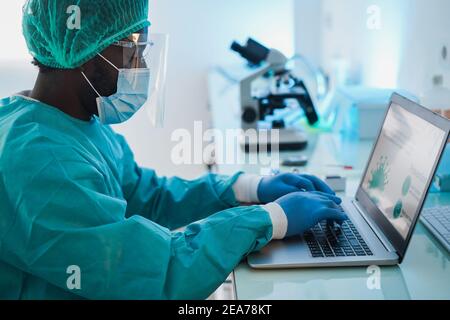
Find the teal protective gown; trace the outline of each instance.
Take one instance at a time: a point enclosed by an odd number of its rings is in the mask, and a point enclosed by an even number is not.
[[[95,118],[90,123],[77,120],[50,106],[21,96],[14,96],[0,101],[0,299],[205,299],[211,294],[246,255],[265,246],[272,237],[272,224],[268,213],[259,206],[239,207],[231,187],[239,175],[230,178],[211,174],[193,181],[157,177],[154,171],[137,166],[125,140]],[[183,232],[170,231],[187,225]],[[74,274],[72,265],[80,270]]]

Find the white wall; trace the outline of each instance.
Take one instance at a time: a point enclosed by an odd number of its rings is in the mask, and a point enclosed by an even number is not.
[[[209,0],[150,0],[150,19],[153,24],[151,31],[169,33],[171,38],[169,59],[166,128],[161,130],[150,129],[145,117],[135,117],[128,123],[119,127],[118,131],[126,135],[140,164],[158,169],[159,173],[169,175],[175,174],[187,177],[193,177],[204,172],[203,166],[174,166],[170,160],[170,152],[173,145],[170,140],[171,131],[178,128],[192,129],[194,120],[209,122],[206,75],[210,66],[218,64],[239,63],[241,60],[228,50],[232,40],[244,41],[248,36],[252,36],[270,46],[280,48],[288,54],[293,54],[293,0],[229,0],[225,1]],[[36,73],[29,63],[30,59],[21,35],[20,25],[22,0],[0,1],[0,39],[8,39],[8,48],[0,50],[0,96],[6,96],[18,91],[31,88]]]
[[[446,0],[410,0],[413,4],[410,9],[410,15],[407,20],[408,29],[405,34],[404,47],[399,70],[399,83],[407,89],[420,94],[430,86],[433,75],[438,74],[443,74],[446,87],[450,89],[450,1]],[[444,45],[447,47],[448,55],[446,62],[441,59],[441,52]]]
[[[444,74],[446,86],[450,88],[450,59],[443,63],[439,58],[442,46],[446,45],[450,52],[450,1],[444,0],[317,0],[312,8],[301,4],[312,0],[296,0],[296,15],[313,16],[319,21],[322,29],[321,34],[320,57],[321,63],[328,72],[334,72],[339,65],[345,66],[344,59],[349,65],[349,76],[351,80],[373,86],[399,88],[408,90],[420,97],[430,86],[432,76],[438,74]],[[370,30],[366,24],[371,16],[367,11],[371,5],[379,6],[381,15],[381,29]],[[296,26],[296,35],[310,27],[299,22]],[[301,37],[297,36],[297,48],[301,50]],[[317,52],[318,45],[314,43],[312,48],[306,48]],[[318,6],[321,12],[317,14]],[[318,32],[314,29],[313,34]],[[305,9],[303,13],[298,12]]]
[[[23,1],[16,1],[2,1],[0,4],[0,38],[3,42],[0,51],[0,97],[5,97],[22,90],[31,88],[37,73],[36,69],[31,64],[31,58],[26,47],[22,34],[21,22]]]
[[[175,144],[170,142],[170,136],[173,130],[179,128],[193,129],[193,122],[199,120],[209,123],[207,92],[207,72],[211,66],[219,64],[240,63],[240,59],[228,49],[234,39],[244,41],[248,36],[252,36],[270,46],[280,48],[290,54],[293,54],[293,0],[229,0],[225,1],[209,0],[150,0],[150,19],[153,24],[152,31],[171,34],[168,71],[167,116],[164,130],[149,129],[144,117],[136,117],[124,126],[124,131],[142,164],[158,168],[162,174],[174,174],[192,177],[203,172],[204,166],[173,166],[170,160],[170,151]]]
[[[322,62],[321,56],[322,52],[322,15],[323,7],[322,0],[294,0],[295,49],[296,53],[300,53],[317,66]]]
[[[24,41],[22,35],[22,26],[21,22],[22,16],[22,7],[25,1],[19,0],[15,0],[13,1],[2,1],[0,4],[0,36],[3,41],[7,41],[7,46],[2,44],[0,52],[0,60],[25,60],[30,58]]]

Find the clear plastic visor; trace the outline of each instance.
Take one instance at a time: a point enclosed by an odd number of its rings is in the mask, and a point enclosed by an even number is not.
[[[142,72],[133,72],[130,74],[136,74],[136,77],[142,77],[142,73],[149,74],[148,85],[147,100],[145,104],[142,108],[149,118],[151,126],[156,127],[162,127],[164,122],[165,109],[167,64],[168,44],[169,38],[167,34],[145,33],[136,33],[131,35],[126,39],[114,43],[112,45],[122,47],[123,69],[142,69]],[[131,84],[134,82],[130,79]]]

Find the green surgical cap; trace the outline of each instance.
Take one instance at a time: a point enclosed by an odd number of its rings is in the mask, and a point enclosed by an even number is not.
[[[33,57],[42,64],[52,68],[73,69],[79,67],[112,44],[116,41],[125,38],[131,34],[149,26],[148,15],[148,0],[28,0],[24,6],[23,19],[23,32],[29,50]]]

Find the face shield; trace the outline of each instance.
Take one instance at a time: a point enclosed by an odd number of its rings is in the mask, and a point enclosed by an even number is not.
[[[147,90],[149,91],[142,95],[148,97],[142,107],[149,119],[152,127],[162,127],[164,122],[165,106],[166,81],[167,63],[168,35],[164,34],[140,33],[130,35],[127,39],[116,42],[112,45],[121,47],[123,59],[122,64],[122,69],[126,75],[126,81],[130,88],[129,91],[136,89],[139,94],[143,94],[142,90]],[[150,75],[146,85],[142,87],[142,74]]]

